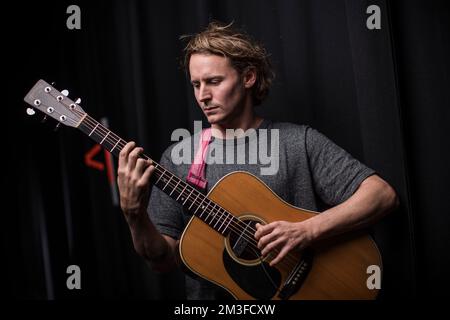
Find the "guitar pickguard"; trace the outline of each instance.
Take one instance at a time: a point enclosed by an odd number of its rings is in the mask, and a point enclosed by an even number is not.
[[[257,299],[267,300],[274,297],[281,283],[281,274],[276,268],[272,267],[265,261],[252,265],[247,265],[241,264],[230,256],[226,249],[223,252],[223,260],[225,268],[231,278],[245,291],[250,295]]]

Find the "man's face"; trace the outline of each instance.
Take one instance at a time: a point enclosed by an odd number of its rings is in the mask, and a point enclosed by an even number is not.
[[[194,88],[194,94],[199,105],[202,109],[209,123],[226,125],[238,117],[243,111],[246,92],[243,80],[237,71],[231,65],[229,59],[221,56],[209,54],[193,54],[190,58],[189,69],[191,78],[191,82]]]

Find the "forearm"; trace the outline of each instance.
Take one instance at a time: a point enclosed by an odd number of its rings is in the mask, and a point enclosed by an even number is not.
[[[383,180],[377,176],[371,176],[364,181],[353,195],[349,199],[342,203],[321,213],[307,221],[312,232],[312,237],[314,241],[323,239],[349,231],[363,228],[369,226],[394,209],[398,204],[398,200],[394,190]]]
[[[141,214],[139,220],[133,221],[127,221],[130,229],[134,247],[138,254],[148,261],[150,265],[155,271],[164,272],[173,269],[176,265],[175,251],[176,241],[165,236],[161,235],[153,223],[152,223],[147,214]]]

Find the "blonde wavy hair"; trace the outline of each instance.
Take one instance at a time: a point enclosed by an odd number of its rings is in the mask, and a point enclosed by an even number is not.
[[[275,75],[270,62],[268,58],[269,56],[264,47],[256,42],[246,33],[238,30],[233,27],[233,22],[226,24],[215,21],[210,23],[204,31],[193,35],[185,35],[180,38],[188,43],[184,49],[184,58],[182,63],[185,70],[189,75],[189,67],[190,57],[196,53],[221,55],[229,59],[232,65],[241,75],[250,68],[254,68],[256,72],[256,80],[255,84],[252,88],[252,96],[254,105],[260,105],[262,101],[266,98]]]

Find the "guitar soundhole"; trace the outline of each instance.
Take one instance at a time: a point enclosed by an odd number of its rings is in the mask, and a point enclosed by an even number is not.
[[[239,227],[234,229],[229,235],[229,247],[233,253],[235,257],[244,260],[254,261],[255,260],[259,260],[260,256],[260,252],[257,246],[257,242],[254,237],[254,233],[256,229],[256,223],[260,222],[250,218],[240,220]]]

